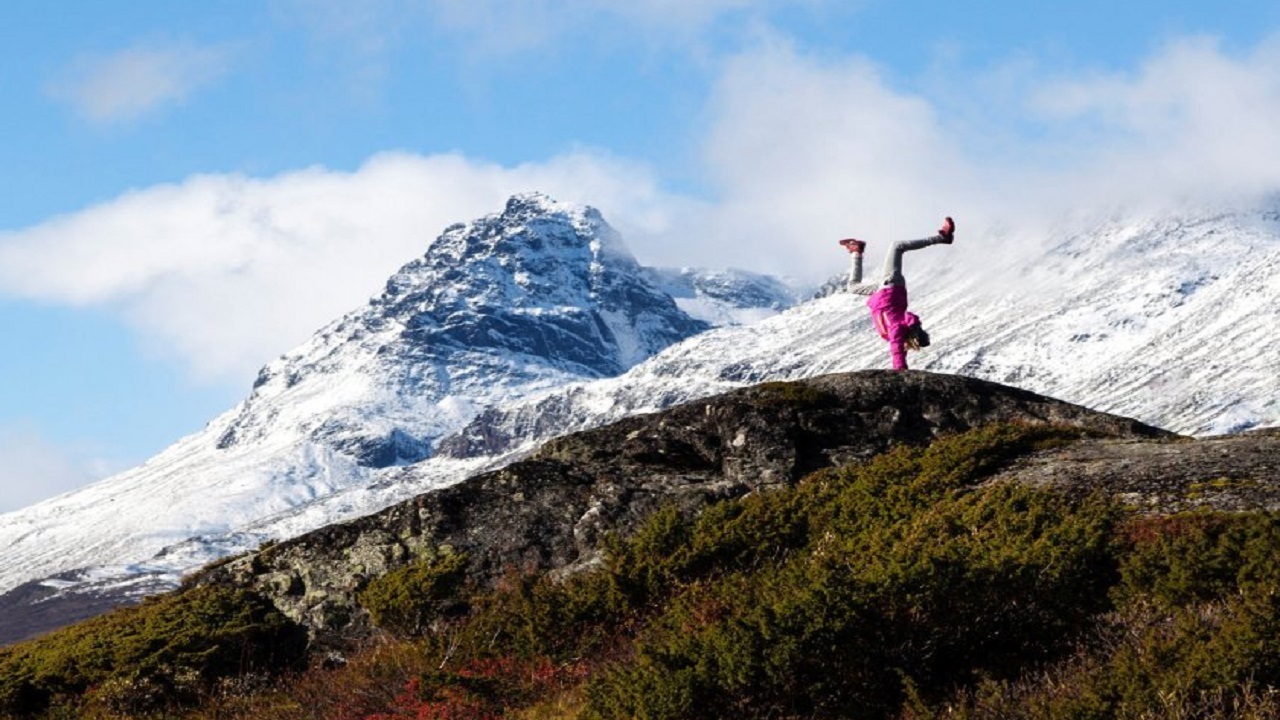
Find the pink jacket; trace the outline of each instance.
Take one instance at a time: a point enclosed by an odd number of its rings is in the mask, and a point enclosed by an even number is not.
[[[912,332],[911,328],[919,324],[920,320],[916,315],[907,311],[908,297],[905,283],[885,287],[872,294],[867,301],[875,325],[882,338],[888,341],[894,370],[907,370],[905,342]]]

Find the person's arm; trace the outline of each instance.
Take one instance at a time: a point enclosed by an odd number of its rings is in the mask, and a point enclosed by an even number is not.
[[[908,369],[906,358],[906,350],[905,343],[899,338],[889,340],[893,371],[904,371]]]
[[[896,307],[883,314],[886,325],[884,336],[889,343],[893,369],[899,371],[908,369],[906,358],[906,341],[911,329],[906,325],[905,312]]]

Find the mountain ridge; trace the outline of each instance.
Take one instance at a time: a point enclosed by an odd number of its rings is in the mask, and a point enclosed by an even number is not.
[[[1138,422],[977,379],[920,372],[863,371],[744,388],[550,440],[526,459],[405,501],[363,518],[332,525],[229,561],[188,578],[188,585],[224,584],[265,594],[290,618],[308,627],[315,637],[341,645],[351,623],[364,628],[355,594],[370,578],[447,547],[470,558],[469,577],[481,585],[499,582],[511,569],[565,572],[599,563],[604,540],[611,532],[626,535],[665,504],[674,504],[687,516],[721,500],[790,485],[821,468],[850,467],[900,444],[925,445],[939,436],[959,433],[993,423],[1015,422],[1070,427],[1107,437],[1171,439],[1174,435]]]
[[[501,213],[450,227],[418,258],[391,277],[380,295],[317,332],[309,341],[265,366],[247,399],[139,467],[82,490],[0,517],[0,538],[8,549],[8,562],[0,572],[0,592],[42,575],[61,587],[106,576],[149,574],[173,584],[182,571],[269,538],[245,535],[245,527],[347,489],[364,492],[375,505],[389,491],[397,468],[431,456],[436,439],[459,427],[484,406],[550,390],[571,380],[603,377],[670,343],[708,328],[679,309],[672,298],[653,286],[598,211],[531,193],[513,197]],[[459,463],[423,481],[425,486],[456,481],[475,469],[475,463]]]
[[[706,330],[653,281],[629,278],[644,268],[618,257],[621,239],[611,234],[591,250],[591,236],[578,233],[598,222],[583,209],[538,197],[514,199],[512,223],[489,220],[450,226],[443,248],[455,258],[510,240],[533,259],[552,257],[533,248],[529,218],[560,214],[565,235],[583,239],[574,256],[613,265],[623,276],[619,298],[650,297],[659,306],[658,336],[694,332],[616,377],[600,377],[642,345],[605,341],[612,314],[607,284],[593,286],[591,267],[571,282],[541,283],[553,294],[573,285],[588,302],[592,287],[604,288],[599,322],[577,309],[561,325],[601,343],[585,356],[570,342],[563,362],[528,363],[524,352],[546,334],[509,329],[517,318],[545,321],[556,303],[520,305],[519,263],[504,268],[496,259],[476,274],[476,293],[513,304],[519,312],[467,301],[456,285],[424,287],[420,273],[459,271],[454,261],[434,268],[417,260],[387,282],[384,306],[402,309],[401,320],[366,324],[357,312],[334,322],[304,345],[264,368],[249,400],[115,482],[116,494],[89,492],[0,518],[0,540],[15,549],[1,591],[30,580],[59,592],[72,587],[108,594],[127,588],[172,586],[179,574],[214,559],[354,517],[519,459],[553,437],[763,381],[786,380],[884,365],[885,353],[858,299],[836,292],[754,322]],[[1280,422],[1274,380],[1280,373],[1280,348],[1261,342],[1280,283],[1280,216],[1267,209],[1141,218],[1060,233],[1046,240],[1046,250],[996,257],[980,276],[963,259],[982,255],[982,239],[958,238],[957,245],[908,256],[914,309],[924,317],[936,343],[911,361],[918,369],[990,379],[1195,435],[1237,430]],[[455,375],[424,372],[432,366],[395,338],[406,329],[433,336],[458,362]],[[377,362],[397,353],[400,361],[385,366],[393,381],[358,376],[340,382],[327,372],[343,362]],[[198,493],[191,482],[209,437],[218,439],[217,471]],[[1037,292],[1003,293],[986,279],[1025,273]],[[772,311],[768,281],[744,304],[749,310]],[[476,350],[472,342],[514,351],[497,357]],[[154,518],[183,517],[166,527]],[[438,393],[473,388],[476,395]],[[663,283],[684,282],[667,271]],[[1224,360],[1222,347],[1239,350]]]

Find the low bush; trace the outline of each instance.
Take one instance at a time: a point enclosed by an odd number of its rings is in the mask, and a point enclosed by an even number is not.
[[[18,716],[40,713],[56,700],[80,698],[122,712],[142,712],[196,700],[204,689],[220,678],[288,667],[304,657],[306,633],[259,596],[243,591],[204,587],[149,599],[140,606],[122,609],[0,651],[0,713]]]
[[[1280,586],[1280,563],[1276,563],[1276,551],[1280,546],[1280,517],[1267,513],[1230,513],[1200,511],[1155,518],[1135,519],[1124,526],[1118,539],[1123,545],[1121,571],[1124,582],[1117,587],[1118,599],[1146,598],[1167,607],[1176,607],[1227,595],[1259,586]]]
[[[360,599],[388,633],[338,669],[313,668],[278,686],[218,694],[207,689],[208,679],[238,673],[226,652],[209,652],[210,665],[200,665],[201,646],[188,639],[154,662],[127,642],[105,662],[99,642],[60,640],[35,653],[29,645],[0,652],[0,702],[38,708],[61,693],[89,698],[54,706],[63,711],[133,708],[136,718],[191,689],[208,701],[188,715],[193,720],[398,720],[402,718],[839,718],[1280,718],[1280,518],[1266,513],[1191,513],[1160,518],[1131,518],[1114,502],[1013,485],[978,484],[1008,462],[1030,451],[1074,440],[1077,432],[1006,424],[937,440],[927,448],[899,447],[860,466],[817,472],[796,486],[721,503],[690,520],[671,507],[660,511],[630,538],[611,538],[601,566],[566,577],[511,575],[493,592],[462,586],[463,557],[445,552],[368,584]],[[143,670],[135,678],[121,662]],[[241,617],[227,608],[212,614]]]
[[[1280,718],[1280,583],[1274,558],[1280,555],[1280,519],[1269,513],[1228,513],[1194,512],[1154,518],[1140,518],[1124,523],[1114,539],[1120,580],[1111,592],[1116,608],[1101,618],[1070,659],[1043,667],[1032,667],[1015,681],[989,680],[962,692],[949,708],[948,718],[1202,718]]]
[[[420,635],[433,622],[458,604],[465,580],[466,557],[445,546],[438,552],[371,580],[358,595],[358,600],[379,627],[403,635]]]
[[[857,470],[821,474],[794,491],[764,495],[742,505],[722,530],[698,525],[685,546],[726,560],[701,579],[681,575],[694,551],[669,553],[678,594],[641,635],[632,661],[616,665],[588,686],[588,718],[840,717],[852,707],[865,717],[885,716],[901,707],[906,683],[927,697],[941,697],[953,686],[984,675],[1010,677],[1025,665],[1063,653],[1095,614],[1106,608],[1108,590],[1116,575],[1109,542],[1117,511],[1105,501],[1076,502],[1054,493],[1007,485],[972,492],[968,484],[1024,449],[1059,439],[1056,434],[1025,428],[995,428],[936,443],[926,450],[899,449]],[[772,551],[751,553],[733,524],[750,526]],[[728,540],[717,546],[708,536]]]
[[[836,407],[840,405],[840,398],[828,391],[817,388],[805,383],[795,382],[767,382],[755,386],[752,390],[753,402],[768,407],[808,408],[812,409]]]

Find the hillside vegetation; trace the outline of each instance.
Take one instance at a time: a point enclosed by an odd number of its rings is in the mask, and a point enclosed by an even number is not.
[[[1280,717],[1280,520],[1270,514],[1201,512],[1144,518],[1101,493],[1084,496],[1008,483],[978,484],[1027,452],[1075,443],[1080,430],[998,423],[936,441],[924,448],[900,447],[859,465],[817,471],[793,486],[722,502],[691,518],[670,507],[655,514],[628,539],[613,538],[602,565],[560,579],[549,573],[511,574],[493,591],[468,584],[461,555],[443,552],[370,581],[358,596],[383,631],[369,646],[340,663],[316,658],[308,670],[295,670],[288,623],[247,596],[201,587],[0,652],[0,706],[13,717],[391,720],[415,718],[1009,718]]]

